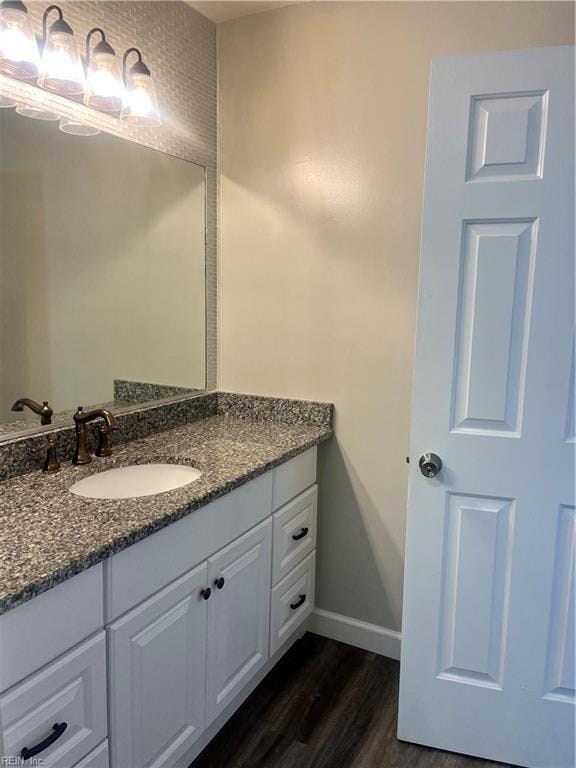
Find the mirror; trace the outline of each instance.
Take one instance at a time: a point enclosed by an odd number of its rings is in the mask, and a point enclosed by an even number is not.
[[[16,400],[25,396],[41,403],[46,399],[54,412],[52,424],[71,423],[71,414],[79,403],[87,408],[102,404],[117,409],[205,388],[205,168],[105,133],[94,136],[78,136],[62,133],[54,123],[22,117],[12,110],[0,109],[0,436],[40,426],[40,417],[26,408],[18,414],[10,409]]]

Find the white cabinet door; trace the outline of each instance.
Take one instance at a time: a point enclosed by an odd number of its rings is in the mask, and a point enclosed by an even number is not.
[[[203,599],[202,592],[207,582],[207,564],[204,563],[150,598],[108,627],[109,638],[111,741],[112,765],[122,768],[166,768],[173,765],[204,730],[207,601]]]
[[[271,574],[271,545],[272,523],[269,519],[209,559],[209,583],[213,593],[208,603],[208,648],[206,722],[210,724],[225,708],[250,679],[265,663],[268,657],[269,614]]]
[[[399,720],[399,736],[403,739],[514,764],[542,768],[571,768],[575,765],[574,560],[576,529],[574,490],[574,50],[560,47],[446,58],[434,62],[431,87],[412,427]],[[435,478],[419,470],[419,456],[430,450],[441,456],[445,466]]]

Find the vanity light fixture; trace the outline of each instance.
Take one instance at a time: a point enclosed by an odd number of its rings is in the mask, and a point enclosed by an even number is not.
[[[60,120],[59,128],[62,132],[79,136],[91,136],[98,135],[101,131],[97,128],[86,124],[72,118],[68,118],[62,117]]]
[[[55,4],[49,5],[43,13],[41,47],[37,44],[26,6],[22,0],[0,0],[0,73],[16,79],[35,81],[38,88],[25,102],[6,94],[0,94],[0,108],[16,108],[16,112],[24,116],[47,121],[60,121],[60,130],[78,135],[95,135],[101,131],[75,118],[62,118],[54,110],[54,100],[43,95],[41,89],[66,97],[83,97],[85,106],[112,115],[135,127],[150,128],[161,126],[161,121],[154,81],[139,49],[131,46],[124,54],[122,68],[102,28],[94,27],[87,33],[85,70],[72,28],[64,19],[62,8]],[[134,53],[137,59],[129,66],[128,59]],[[94,44],[94,35],[99,35],[100,40]]]
[[[143,61],[141,53],[137,48],[132,47],[126,50],[123,57],[123,76],[125,88],[124,100],[121,115],[121,119],[131,124],[146,128],[157,127],[161,125],[159,111],[154,82],[149,69]],[[137,54],[137,61],[128,69],[127,60],[131,53]]]
[[[115,51],[106,39],[105,32],[100,28],[96,27],[91,29],[86,38],[86,91],[84,99],[84,105],[108,112],[119,112],[122,108],[124,89],[120,68]],[[99,34],[101,39],[91,50],[91,39],[95,34]]]
[[[83,68],[76,40],[72,28],[64,19],[62,9],[56,5],[50,5],[43,14],[43,44],[39,83],[41,88],[66,96],[71,96],[84,93],[85,87],[85,80]],[[48,17],[52,11],[58,12],[58,17],[48,28]]]
[[[40,60],[37,44],[25,4],[20,0],[1,0],[0,5],[0,71],[18,79],[35,79],[38,73]]]

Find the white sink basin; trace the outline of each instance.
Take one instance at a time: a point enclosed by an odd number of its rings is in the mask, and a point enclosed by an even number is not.
[[[84,497],[100,499],[117,499],[134,498],[154,495],[181,487],[198,479],[201,475],[200,471],[192,467],[175,464],[139,464],[113,469],[91,475],[79,481],[69,488],[72,493]]]

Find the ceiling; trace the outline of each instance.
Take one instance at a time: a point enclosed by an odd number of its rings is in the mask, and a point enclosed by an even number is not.
[[[187,0],[189,4],[205,16],[217,23],[221,23],[235,18],[271,10],[282,7],[298,4],[303,0],[201,0],[197,1],[193,0]]]

